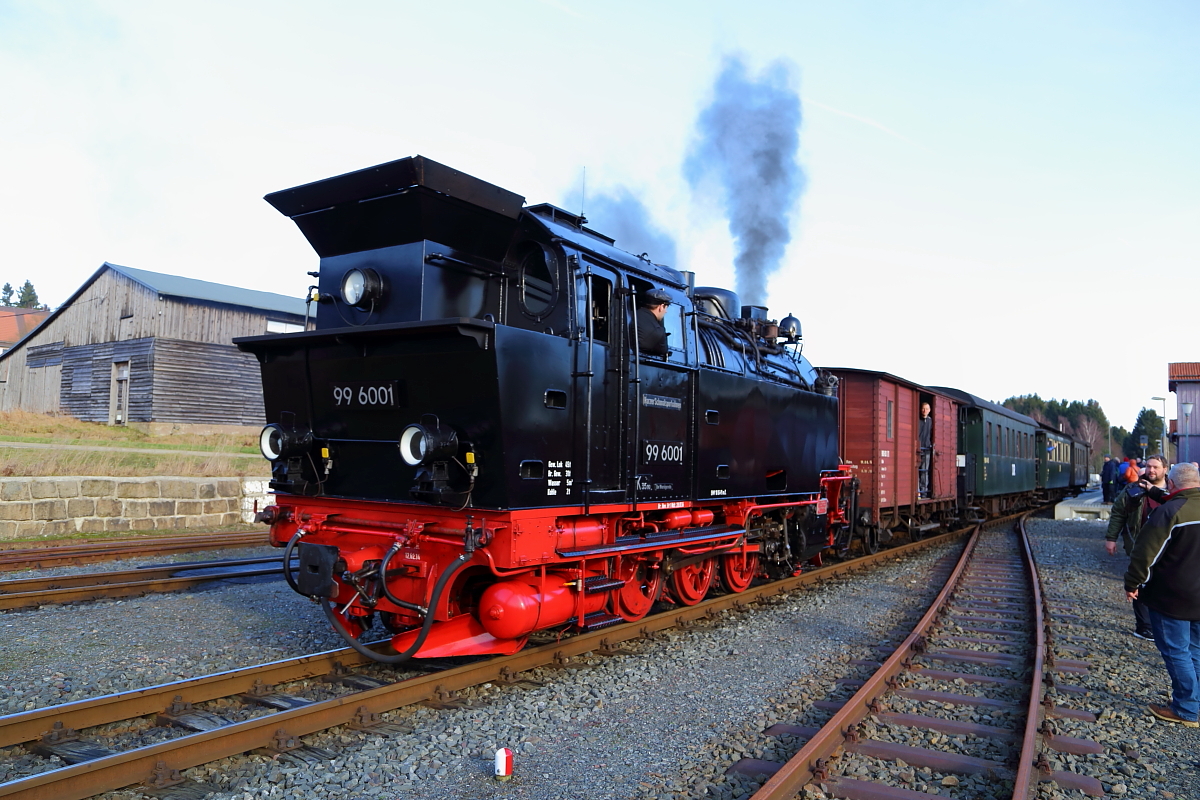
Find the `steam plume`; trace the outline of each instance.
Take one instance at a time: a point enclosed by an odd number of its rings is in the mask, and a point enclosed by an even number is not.
[[[804,178],[797,161],[801,115],[800,98],[791,84],[791,69],[785,61],[772,62],[757,78],[749,75],[742,59],[730,56],[725,63],[715,83],[712,102],[697,119],[697,138],[684,165],[685,175],[695,190],[715,186],[737,248],[735,259],[737,289],[744,303],[764,306],[767,294],[767,279],[777,270],[791,235],[786,221],[803,188]]]
[[[646,206],[625,187],[619,188],[588,199],[587,217],[591,228],[615,240],[618,247],[635,255],[645,253],[653,262],[676,266],[676,245],[674,239],[651,222]]]

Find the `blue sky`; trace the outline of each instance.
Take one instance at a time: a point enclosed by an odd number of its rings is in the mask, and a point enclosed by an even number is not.
[[[61,303],[102,261],[300,295],[316,259],[294,226],[260,199],[268,192],[408,155],[423,154],[538,201],[578,208],[584,168],[590,193],[628,188],[676,241],[679,263],[706,284],[732,286],[732,242],[714,198],[694,193],[681,169],[723,58],[739,54],[755,72],[780,59],[789,65],[802,100],[801,163],[808,184],[791,216],[792,242],[770,286],[772,316],[794,313],[803,320],[807,354],[819,365],[878,368],[924,383],[954,385],[996,401],[1015,392],[1100,401],[1116,423],[1131,426],[1138,410],[1166,390],[1166,362],[1200,359],[1189,322],[1173,332],[1174,319],[1190,319],[1200,248],[1200,5],[1188,2],[906,2],[583,3],[566,0],[454,3],[81,2],[58,5],[0,1],[0,237],[8,253],[0,282],[32,279],[45,302]]]

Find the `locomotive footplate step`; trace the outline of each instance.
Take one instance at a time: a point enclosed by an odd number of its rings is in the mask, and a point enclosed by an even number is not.
[[[610,627],[620,624],[624,622],[624,618],[601,611],[586,615],[584,618],[583,630],[588,632]]]
[[[587,594],[593,594],[623,588],[625,585],[625,581],[604,576],[592,576],[584,579],[584,592]]]

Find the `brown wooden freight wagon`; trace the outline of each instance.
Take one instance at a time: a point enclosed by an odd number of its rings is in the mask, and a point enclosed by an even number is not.
[[[828,370],[839,378],[839,445],[843,463],[852,464],[859,479],[859,524],[874,527],[885,541],[889,533],[904,533],[915,540],[931,530],[949,524],[957,515],[958,404],[952,397],[886,373],[857,369],[839,368]],[[920,404],[928,401],[933,419],[927,490],[921,493],[921,454],[918,439]]]

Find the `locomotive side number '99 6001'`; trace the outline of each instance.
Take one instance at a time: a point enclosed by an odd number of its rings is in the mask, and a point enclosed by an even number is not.
[[[682,464],[684,459],[684,447],[682,442],[644,440],[642,450],[642,463],[647,465],[661,463]]]
[[[334,406],[342,408],[396,408],[406,405],[403,382],[397,381],[374,381],[372,382],[340,382],[331,384]]]

